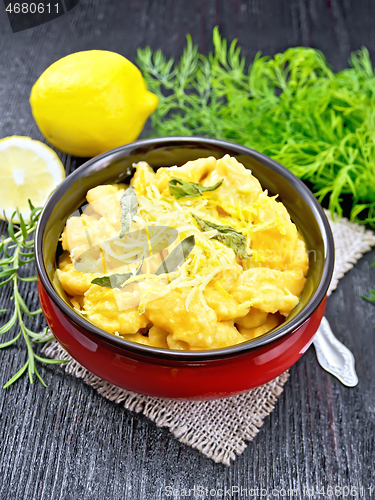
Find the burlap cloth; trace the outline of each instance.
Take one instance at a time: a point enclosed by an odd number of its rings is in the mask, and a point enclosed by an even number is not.
[[[247,445],[256,435],[266,416],[270,414],[289,376],[288,371],[261,387],[235,397],[205,402],[190,402],[166,400],[144,396],[121,389],[102,380],[88,371],[71,358],[57,341],[53,340],[44,346],[43,353],[52,358],[70,359],[69,363],[62,365],[67,373],[76,376],[95,388],[101,395],[110,400],[123,405],[126,409],[141,413],[161,427],[168,427],[174,436],[183,443],[198,449],[201,453],[215,461],[229,465],[230,461],[243,452]],[[366,231],[363,227],[344,219],[333,222],[327,212],[331,225],[335,243],[336,258],[333,278],[329,290],[330,294],[337,286],[338,282],[371,247],[375,245],[375,234],[371,231]]]

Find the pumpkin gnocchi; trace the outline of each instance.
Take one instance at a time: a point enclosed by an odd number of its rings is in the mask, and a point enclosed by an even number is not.
[[[254,339],[279,326],[297,304],[304,288],[309,265],[306,245],[283,204],[263,190],[258,180],[236,159],[227,155],[220,159],[212,157],[190,161],[181,167],[159,168],[155,173],[146,162],[138,163],[129,186],[121,184],[100,185],[87,192],[87,205],[68,219],[61,237],[63,252],[60,256],[56,274],[73,307],[86,318],[105,331],[140,344],[175,350],[200,350],[222,348]]]

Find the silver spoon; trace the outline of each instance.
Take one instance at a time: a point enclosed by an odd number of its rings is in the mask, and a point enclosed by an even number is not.
[[[321,323],[321,324],[314,338],[313,343],[315,348],[318,361],[322,368],[336,377],[345,385],[352,388],[358,384],[358,378],[355,369],[355,361],[352,352],[336,338],[332,331],[328,321],[324,316]]]

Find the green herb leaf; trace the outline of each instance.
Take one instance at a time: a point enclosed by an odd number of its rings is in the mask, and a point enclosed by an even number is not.
[[[11,268],[10,269],[6,269],[0,272],[0,279],[6,277],[11,276],[16,273],[17,269]]]
[[[29,309],[24,301],[17,288],[15,288],[14,292],[15,296],[15,300],[16,299],[19,306],[23,313],[24,312],[30,319],[32,318],[31,313]]]
[[[218,231],[217,235],[213,236],[213,238],[219,241],[233,250],[239,258],[244,259],[250,258],[252,256],[247,254],[246,236],[241,233],[234,230],[231,226],[223,225],[219,225],[206,220],[200,218],[194,214],[192,214],[195,220],[202,231],[210,231],[214,229]]]
[[[194,183],[181,180],[182,179],[172,178],[169,182],[169,188],[171,193],[177,200],[183,198],[193,198],[202,196],[203,192],[213,191],[219,188],[222,184],[223,180],[210,187],[206,187],[198,183]]]
[[[26,240],[28,235],[26,225],[23,218],[21,213],[17,207],[17,214],[18,218],[19,218],[22,235],[24,239],[25,240]]]
[[[25,260],[19,259],[19,262],[20,266],[23,266],[29,263],[34,262],[35,258],[33,257],[30,258]]]
[[[231,43],[221,37],[217,27],[213,33],[214,52],[200,55],[189,34],[180,60],[167,59],[160,50],[154,52],[148,47],[137,51],[137,64],[144,76],[149,90],[158,95],[159,105],[150,118],[157,136],[207,136],[238,143],[264,153],[284,165],[300,178],[310,183],[318,199],[327,201],[332,214],[342,215],[344,194],[353,196],[351,219],[375,227],[375,171],[374,167],[375,147],[375,104],[375,76],[368,50],[364,48],[352,54],[349,68],[336,73],[332,71],[321,52],[313,48],[294,47],[272,57],[263,57],[259,54],[247,65],[235,40]]]
[[[16,211],[13,213],[8,225],[8,233],[10,237],[14,242],[18,243],[18,241],[16,237],[15,237],[13,221],[14,216],[16,215],[17,211]]]
[[[35,257],[35,253],[33,252],[24,252],[20,251],[19,254],[24,257],[34,258]]]
[[[0,328],[0,334],[2,334],[8,331],[16,323],[17,317],[17,313],[16,308],[10,320]]]
[[[20,280],[26,282],[36,282],[38,279],[36,275],[35,276],[25,277],[19,277]],[[41,310],[40,311],[41,313]]]
[[[375,290],[373,289],[371,290],[370,291],[370,296],[361,295],[361,297],[365,300],[373,302],[375,302]]]
[[[138,204],[135,192],[133,186],[129,186],[125,191],[120,201],[121,209],[121,228],[119,236],[121,238],[128,232],[131,226],[132,217],[137,213],[138,208]]]
[[[46,333],[43,329],[41,332],[34,332],[34,331],[30,329],[25,326],[24,325],[24,329],[29,336],[33,339],[41,339],[45,337]]]
[[[0,349],[6,348],[14,344],[21,338],[25,341],[28,359],[22,367],[4,386],[5,389],[23,375],[27,369],[30,381],[32,384],[34,374],[42,381],[37,369],[35,362],[35,354],[33,350],[32,343],[35,339],[40,339],[40,343],[45,340],[44,333],[37,333],[26,327],[23,318],[24,313],[32,320],[37,315],[41,313],[41,308],[31,312],[27,306],[18,288],[18,284],[19,280],[28,281],[36,281],[34,276],[22,278],[18,274],[20,267],[25,265],[34,261],[34,253],[25,251],[32,248],[34,244],[32,240],[27,240],[30,234],[35,231],[42,208],[34,208],[30,202],[29,205],[31,210],[30,221],[26,223],[23,218],[18,208],[12,215],[11,219],[8,224],[8,231],[9,237],[1,236],[0,251],[4,252],[5,258],[0,258],[0,278],[7,278],[0,282],[0,287],[5,286],[8,282],[13,288],[13,313],[11,319],[5,324],[0,327],[0,334],[10,331],[18,322],[17,334],[9,340],[0,344]],[[14,219],[17,214],[19,222],[15,226]],[[27,257],[27,260],[21,260],[22,256]]]
[[[35,358],[39,361],[48,364],[64,364],[69,362],[69,360],[60,359],[56,359],[44,358],[37,355],[35,355]]]
[[[32,339],[32,342],[35,344],[42,344],[47,342],[55,338],[53,334],[50,335],[45,337],[39,340]]]
[[[44,387],[48,387],[47,386],[43,379],[39,373],[35,365],[34,366],[34,372],[37,376],[40,381]],[[45,363],[44,358],[40,358],[40,359],[43,363],[44,361]]]
[[[10,380],[3,386],[4,389],[8,387],[21,377],[28,367],[29,363],[29,359],[16,373],[16,374],[12,376]]]
[[[115,273],[111,275],[99,277],[92,280],[91,283],[94,284],[98,285],[102,287],[113,288],[121,288],[121,287],[127,280],[133,276],[134,275],[130,272],[126,273]]]
[[[16,342],[20,337],[22,332],[20,331],[17,336],[10,340],[6,342],[2,343],[0,343],[0,349],[8,347]]]
[[[126,273],[117,273],[110,275],[96,278],[90,282],[103,287],[112,288],[122,288],[122,285],[134,275],[130,272]],[[142,269],[143,263],[143,259],[141,264],[137,270],[134,276],[140,275]]]
[[[0,282],[0,288],[4,286],[8,283],[12,281],[14,279],[14,275],[11,275],[11,276],[4,280]]]
[[[31,316],[35,316],[40,314],[42,313],[42,309],[40,308],[36,309],[38,310],[32,311],[30,313]]]
[[[179,266],[184,262],[194,247],[195,245],[195,239],[194,235],[191,235],[182,240],[163,261],[158,268],[155,273],[155,275],[167,274],[176,271]]]

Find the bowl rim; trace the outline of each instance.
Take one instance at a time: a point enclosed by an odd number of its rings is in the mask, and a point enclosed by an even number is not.
[[[125,351],[145,356],[167,360],[194,361],[199,361],[222,358],[243,354],[277,340],[290,334],[303,325],[310,317],[318,307],[325,297],[333,274],[334,258],[334,245],[332,233],[328,220],[322,208],[313,194],[303,182],[288,169],[262,153],[244,146],[227,141],[217,139],[195,136],[172,136],[139,140],[116,148],[90,159],[75,170],[56,188],[47,201],[40,215],[35,235],[35,252],[37,273],[42,286],[49,297],[64,314],[71,321],[92,335]],[[82,173],[99,162],[108,159],[112,161],[132,152],[137,149],[146,147],[187,146],[200,146],[206,145],[223,148],[238,154],[250,156],[284,177],[301,196],[308,205],[318,223],[324,245],[324,266],[321,280],[315,292],[306,305],[290,322],[260,337],[240,344],[218,349],[194,351],[178,351],[148,346],[125,340],[101,329],[90,322],[73,310],[58,294],[48,276],[43,257],[43,236],[46,225],[56,203],[60,197]]]

